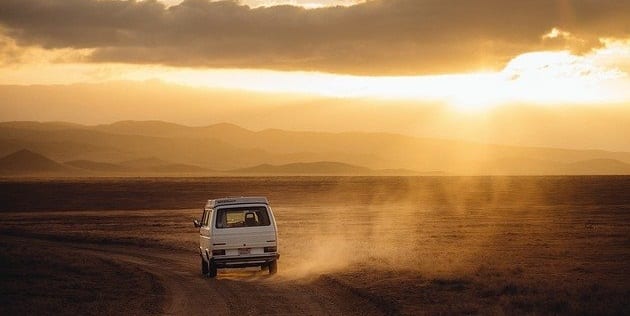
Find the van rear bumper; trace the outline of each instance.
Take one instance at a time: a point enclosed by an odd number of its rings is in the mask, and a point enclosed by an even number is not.
[[[275,253],[273,254],[269,254],[253,256],[249,256],[245,257],[243,256],[213,257],[212,259],[218,268],[239,268],[248,267],[263,266],[267,265],[271,262],[276,260],[279,258],[279,254]]]

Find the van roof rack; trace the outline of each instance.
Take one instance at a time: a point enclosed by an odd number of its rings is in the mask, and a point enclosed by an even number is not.
[[[227,198],[212,199],[208,200],[206,204],[206,209],[214,208],[214,207],[223,205],[244,204],[269,204],[266,197],[225,197]]]

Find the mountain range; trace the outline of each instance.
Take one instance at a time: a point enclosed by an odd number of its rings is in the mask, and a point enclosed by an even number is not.
[[[272,129],[253,131],[228,123],[223,123],[200,127],[192,127],[160,121],[124,121],[102,125],[85,125],[63,122],[20,122],[0,122],[0,158],[0,174],[7,175],[45,174],[98,176],[103,175],[290,175],[328,174],[333,175],[479,175],[511,174],[518,175],[630,174],[630,153],[609,151],[497,145],[445,139],[425,138],[386,133],[348,132],[337,133],[323,132],[307,132]]]

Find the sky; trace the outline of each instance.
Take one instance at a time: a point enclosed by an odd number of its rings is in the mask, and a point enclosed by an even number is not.
[[[0,85],[54,85],[155,80],[181,86],[267,93],[271,95],[297,94],[349,100],[410,101],[422,106],[438,103],[464,113],[484,113],[524,104],[537,107],[595,107],[606,113],[630,105],[630,1],[554,0],[511,1],[501,0],[377,0],[367,1],[279,0],[217,1],[195,0],[130,1],[108,0],[2,0],[0,4]],[[25,117],[4,110],[5,120]]]

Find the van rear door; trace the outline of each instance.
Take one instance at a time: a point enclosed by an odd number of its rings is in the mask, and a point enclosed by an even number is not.
[[[237,256],[260,255],[265,254],[265,247],[272,247],[276,246],[276,234],[275,223],[271,214],[266,205],[237,205],[217,209],[214,217],[212,242],[214,249],[226,249],[225,256]]]

